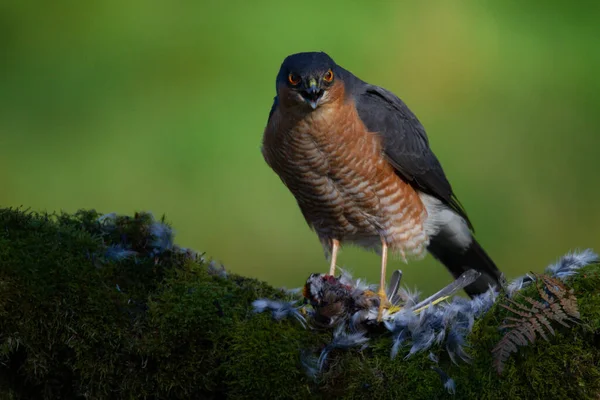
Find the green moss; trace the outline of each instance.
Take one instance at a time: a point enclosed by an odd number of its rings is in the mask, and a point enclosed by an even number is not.
[[[401,352],[395,360],[390,359],[391,339],[386,336],[372,339],[365,350],[332,351],[324,374],[311,380],[303,369],[301,356],[306,350],[316,356],[330,339],[332,333],[306,330],[293,320],[274,321],[268,314],[253,314],[251,302],[260,297],[285,298],[285,293],[259,281],[234,275],[219,277],[203,259],[169,246],[158,249],[151,243],[153,218],[144,214],[113,219],[114,229],[103,228],[95,211],[83,211],[73,215],[48,215],[6,209],[0,210],[0,397],[10,399],[33,398],[155,399],[174,398],[348,398],[401,398],[422,399],[450,398],[426,353],[417,354],[405,361]],[[600,266],[590,266],[567,282],[575,289],[584,324],[572,329],[561,329],[548,343],[541,340],[511,356],[501,377],[493,371],[491,350],[501,337],[498,328],[507,312],[497,305],[477,323],[470,338],[472,364],[453,365],[441,349],[431,349],[440,356],[440,368],[456,381],[456,398],[596,398],[600,385],[598,332],[600,328]],[[124,245],[138,255],[118,261],[105,255],[109,246]],[[524,290],[533,294],[534,287]]]
[[[547,342],[540,338],[536,340],[535,344],[520,348],[518,353],[511,355],[501,376],[497,376],[491,367],[492,355],[490,351],[503,335],[495,328],[500,325],[507,314],[507,310],[495,305],[486,316],[477,322],[470,338],[474,362],[466,368],[462,365],[452,367],[449,372],[456,379],[460,394],[466,398],[497,398],[496,396],[513,398],[562,398],[595,399],[600,391],[600,349],[598,342],[600,315],[600,268],[597,264],[583,268],[580,273],[566,281],[575,291],[584,324],[571,329],[563,328],[557,329],[557,335]],[[522,295],[536,297],[536,289],[533,285],[523,290]]]
[[[437,373],[431,369],[434,364],[427,358],[427,354],[418,354],[405,361],[400,354],[394,361],[390,357],[391,340],[383,339],[361,353],[346,353],[342,355],[340,362],[334,369],[327,374],[327,390],[343,399],[357,399],[366,397],[377,399],[389,399],[406,398],[408,392],[411,399],[430,399],[448,396]]]

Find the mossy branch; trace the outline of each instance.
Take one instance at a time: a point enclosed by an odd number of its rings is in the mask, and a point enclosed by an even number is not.
[[[252,302],[260,298],[285,300],[290,294],[265,283],[225,272],[196,253],[174,246],[169,226],[142,213],[130,218],[85,211],[72,215],[47,215],[2,208],[0,212],[0,397],[11,399],[31,398],[92,399],[145,398],[149,399],[324,398],[408,398],[415,399],[456,398],[482,399],[503,398],[596,398],[600,392],[600,293],[600,266],[589,265],[566,281],[573,291],[582,323],[570,328],[555,326],[556,335],[517,350],[506,362],[501,377],[494,372],[492,350],[504,334],[499,328],[510,312],[497,304],[476,322],[468,340],[471,362],[453,364],[445,352],[435,346],[428,352],[418,353],[407,359],[390,357],[392,338],[384,334],[372,338],[366,348],[334,349],[328,356],[327,369],[311,379],[302,362],[320,352],[331,340],[332,332],[307,329],[294,318],[275,321],[268,313],[253,313]],[[440,374],[447,374],[457,383],[453,396],[440,383]],[[521,291],[523,296],[540,299],[534,284]]]

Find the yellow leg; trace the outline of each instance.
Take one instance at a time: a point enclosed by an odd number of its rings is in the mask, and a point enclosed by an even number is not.
[[[381,322],[382,318],[383,310],[390,307],[391,305],[389,301],[385,290],[386,274],[386,270],[388,250],[387,244],[382,239],[382,252],[381,275],[380,284],[378,294],[380,302],[377,321]]]
[[[336,239],[332,239],[332,245],[331,262],[330,266],[329,275],[333,276],[335,275],[336,261],[337,257],[337,253],[339,249],[340,244],[338,240]]]

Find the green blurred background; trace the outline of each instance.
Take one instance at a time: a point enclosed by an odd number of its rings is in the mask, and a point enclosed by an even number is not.
[[[92,208],[105,212],[151,211],[158,216],[165,214],[175,227],[178,244],[205,252],[233,271],[290,287],[299,287],[310,272],[325,272],[328,266],[317,238],[307,227],[291,195],[261,158],[260,142],[273,97],[275,76],[285,55],[301,51],[322,50],[363,79],[388,88],[404,99],[425,125],[432,145],[475,226],[478,239],[509,277],[542,268],[571,249],[591,247],[600,250],[600,215],[597,153],[600,149],[600,93],[599,3],[528,2],[347,2],[341,1],[263,2],[179,2],[128,0],[96,2],[0,2],[0,204],[52,211]],[[451,279],[443,267],[430,258],[407,266],[396,260],[389,268],[403,268],[406,283],[428,294]],[[352,248],[344,248],[338,263],[373,282],[378,282],[379,261],[376,255]]]

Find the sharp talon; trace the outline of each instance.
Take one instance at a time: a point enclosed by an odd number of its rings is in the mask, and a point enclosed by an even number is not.
[[[394,314],[402,310],[404,308],[400,306],[396,306],[392,305],[392,306],[388,308],[388,313],[390,314]]]
[[[386,293],[384,289],[382,288],[381,287],[377,294],[380,299],[380,303],[378,311],[377,323],[382,321],[383,313],[384,309],[389,309],[392,305],[389,301]]]

